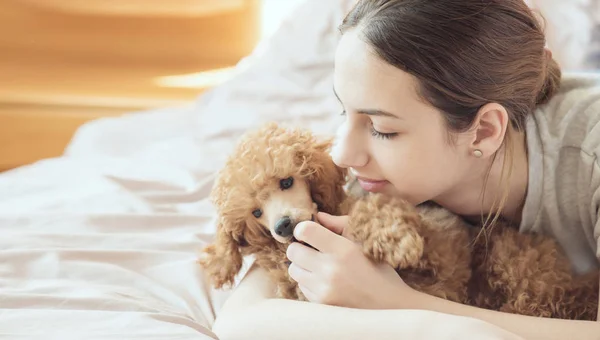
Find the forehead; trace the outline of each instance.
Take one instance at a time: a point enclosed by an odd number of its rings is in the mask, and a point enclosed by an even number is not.
[[[260,208],[261,202],[268,200],[270,194],[275,188],[275,179],[271,179],[267,182],[267,178],[253,179],[251,173],[237,173],[232,173],[224,174],[219,184],[214,191],[214,199],[216,199],[217,207],[221,213],[240,218],[244,217],[256,208]]]
[[[251,196],[255,198],[257,200],[263,202],[269,199],[275,189],[278,189],[278,185],[276,184],[274,180],[272,182],[268,183],[264,183],[262,187],[253,188],[253,193],[252,191]]]
[[[343,35],[336,49],[334,75],[334,86],[345,106],[352,108],[372,108],[376,105],[378,109],[386,109],[393,113],[400,111],[413,110],[423,105],[417,93],[417,81],[413,76],[379,58],[368,44],[364,42],[363,38],[358,30],[350,30]]]
[[[231,169],[225,174],[229,177],[226,181],[225,187],[229,188],[231,198],[240,202],[244,201],[247,202],[264,201],[268,199],[274,191],[279,190],[280,180],[292,176],[298,179],[304,176],[305,168],[303,164],[294,164],[299,162],[294,156],[293,152],[283,152],[274,154],[264,150],[260,153],[254,153],[251,155],[243,152],[238,158],[232,158],[232,164],[227,168]]]

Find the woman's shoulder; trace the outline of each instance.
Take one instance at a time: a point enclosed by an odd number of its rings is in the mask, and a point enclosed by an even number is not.
[[[538,132],[544,144],[551,143],[556,147],[576,148],[589,155],[597,156],[600,152],[600,73],[593,73],[573,72],[563,74],[559,91],[548,103],[538,108],[533,116]]]
[[[529,159],[529,172],[536,176],[530,176],[526,201],[521,226],[521,231],[540,231],[553,235],[568,254],[576,271],[583,273],[597,266],[599,256],[598,247],[600,227],[598,208],[600,204],[600,169],[598,162],[600,151],[600,74],[566,74],[563,78],[560,90],[547,104],[540,107],[527,121],[527,143]]]

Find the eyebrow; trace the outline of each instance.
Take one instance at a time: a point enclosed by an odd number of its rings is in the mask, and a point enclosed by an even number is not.
[[[377,109],[360,109],[356,111],[357,113],[369,115],[374,116],[381,116],[394,118],[398,119],[402,119],[401,118],[389,112]],[[333,92],[339,102],[342,103],[335,89],[335,87],[333,87]]]

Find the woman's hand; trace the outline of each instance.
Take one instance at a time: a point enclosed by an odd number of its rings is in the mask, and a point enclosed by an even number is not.
[[[402,281],[393,268],[386,264],[375,264],[363,254],[360,246],[348,238],[344,230],[347,225],[347,216],[333,216],[319,212],[318,220],[321,224],[309,221],[298,224],[295,229],[294,236],[299,240],[313,246],[316,250],[296,242],[289,245],[287,255],[291,263],[288,274],[298,283],[301,290],[309,301],[331,305],[365,309],[399,309],[406,305],[402,302],[416,295],[414,291]]]

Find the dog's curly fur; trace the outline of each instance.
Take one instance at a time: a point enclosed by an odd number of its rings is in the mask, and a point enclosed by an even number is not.
[[[204,249],[204,257],[200,261],[216,288],[232,283],[242,264],[242,256],[254,253],[257,265],[266,269],[278,288],[278,297],[306,300],[295,282],[289,277],[285,251],[288,243],[277,241],[269,232],[269,226],[261,225],[251,213],[260,202],[256,196],[267,188],[273,192],[275,187],[270,185],[290,176],[306,182],[319,211],[349,215],[350,236],[362,244],[363,252],[374,261],[392,265],[406,283],[417,290],[446,299],[483,308],[534,316],[586,320],[596,320],[598,307],[598,289],[599,277],[597,271],[581,276],[574,275],[568,260],[556,242],[550,238],[539,234],[524,234],[507,225],[499,225],[481,235],[480,228],[471,226],[457,216],[440,207],[430,204],[415,207],[403,200],[375,194],[355,197],[346,194],[347,173],[333,163],[328,153],[331,140],[319,140],[308,131],[285,129],[275,124],[269,124],[245,135],[217,178],[212,195],[219,217],[216,241]]]

